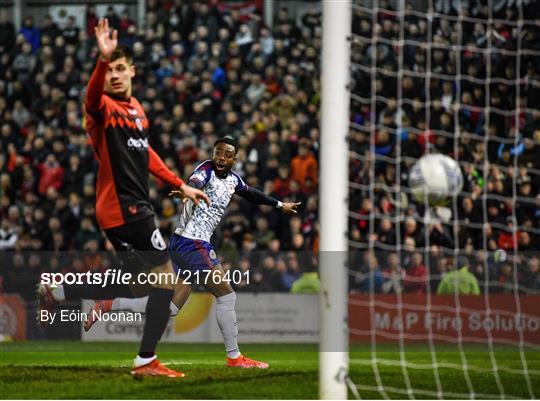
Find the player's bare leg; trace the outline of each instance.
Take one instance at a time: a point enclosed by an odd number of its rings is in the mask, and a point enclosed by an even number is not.
[[[206,282],[206,286],[213,294],[216,298],[217,305],[216,308],[216,315],[219,327],[222,333],[227,354],[227,366],[231,367],[248,368],[268,368],[268,364],[245,357],[240,353],[237,341],[238,334],[237,319],[235,310],[236,294],[226,279],[225,273],[219,263],[212,269],[211,276]]]
[[[186,284],[181,280],[175,287],[173,298],[171,305],[176,308],[176,313],[173,315],[176,316],[188,299],[191,292],[191,286],[188,284]],[[172,308],[171,311],[172,313]]]

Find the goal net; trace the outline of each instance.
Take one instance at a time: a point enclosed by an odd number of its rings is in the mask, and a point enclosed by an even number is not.
[[[366,398],[534,398],[540,395],[540,312],[539,304],[540,176],[540,31],[538,21],[538,3],[525,1],[461,1],[441,0],[415,1],[356,1],[352,3],[349,205],[349,318],[350,343],[348,388],[352,396]],[[417,159],[428,153],[442,153],[459,162],[465,183],[460,195],[438,208],[413,200],[408,186],[409,170]]]

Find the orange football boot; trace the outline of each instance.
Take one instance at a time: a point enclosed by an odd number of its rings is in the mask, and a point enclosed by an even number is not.
[[[185,377],[185,373],[177,371],[172,370],[161,364],[157,358],[151,362],[145,365],[140,366],[132,368],[131,373],[134,377],[151,376],[164,376],[172,378],[180,378]]]
[[[270,366],[267,363],[254,360],[246,357],[241,355],[237,358],[227,358],[227,367],[235,367],[247,369],[252,368],[266,369]]]

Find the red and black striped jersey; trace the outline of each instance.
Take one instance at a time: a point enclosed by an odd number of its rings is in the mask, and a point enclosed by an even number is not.
[[[148,172],[177,188],[184,182],[171,172],[149,145],[148,132],[149,122],[140,103],[133,97],[126,99],[116,97],[103,92],[108,63],[99,60],[89,82],[85,99],[86,121],[86,128],[91,140],[99,165],[96,189],[97,200],[96,205],[96,216],[101,229],[107,229],[117,227],[153,215],[148,193]]]

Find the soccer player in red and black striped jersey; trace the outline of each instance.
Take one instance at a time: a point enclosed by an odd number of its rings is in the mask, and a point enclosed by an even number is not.
[[[97,181],[97,193],[96,216],[99,224],[117,251],[129,250],[143,260],[151,272],[158,273],[174,273],[165,242],[154,222],[154,213],[150,204],[148,192],[148,172],[168,183],[197,204],[203,200],[209,204],[208,196],[200,190],[187,185],[170,171],[149,145],[148,136],[149,123],[139,102],[132,95],[132,79],[135,75],[135,68],[128,50],[117,46],[117,31],[110,31],[107,19],[101,19],[95,29],[100,56],[89,82],[85,101],[86,125],[99,165]],[[164,281],[151,287],[146,312],[146,319],[139,353],[135,360],[131,373],[135,375],[162,375],[172,377],[183,377],[184,373],[173,371],[160,364],[155,355],[155,349],[166,327],[169,315],[169,305],[173,295],[173,283]],[[107,299],[121,296],[130,297],[136,296],[129,286],[67,285],[52,288],[47,285],[40,285],[38,289],[40,309],[50,309],[57,303],[65,300],[86,299]]]

